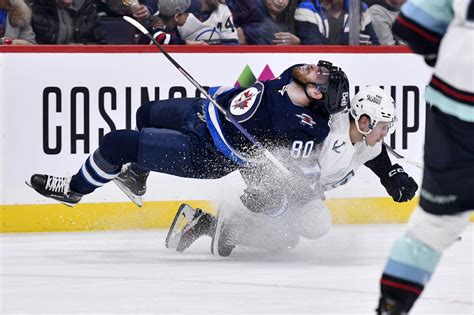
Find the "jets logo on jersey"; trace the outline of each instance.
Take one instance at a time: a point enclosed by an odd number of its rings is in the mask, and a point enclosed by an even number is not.
[[[254,103],[255,101],[255,97],[261,92],[258,92],[255,88],[251,88],[247,90],[246,90],[233,99],[231,103],[231,112],[234,114],[239,115],[244,113],[249,110]]]
[[[338,150],[346,144],[345,140],[344,142],[343,140],[341,144],[337,144],[339,143],[339,140],[336,140],[333,145],[332,150],[336,152],[336,153],[340,153],[342,152]]]
[[[236,117],[239,122],[243,122],[251,118],[257,109],[261,101],[263,89],[264,85],[260,82],[256,82],[256,83],[247,89],[243,91],[237,95],[231,100],[229,109],[232,115]]]
[[[316,123],[313,119],[312,117],[307,114],[304,113],[300,115],[298,114],[296,114],[297,117],[301,119],[301,123],[310,127],[311,128],[313,128],[313,124],[314,126]]]

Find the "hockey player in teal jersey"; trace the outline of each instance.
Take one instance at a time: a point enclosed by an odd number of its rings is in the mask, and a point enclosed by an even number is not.
[[[405,40],[414,52],[423,56],[427,64],[434,67],[434,72],[424,95],[428,104],[424,153],[424,172],[419,205],[414,211],[408,223],[405,234],[395,241],[382,275],[380,283],[381,291],[377,313],[388,315],[408,314],[429,281],[439,262],[444,250],[450,246],[469,223],[469,219],[474,208],[474,22],[474,0],[410,0],[401,8],[401,12],[393,28],[394,34]]]

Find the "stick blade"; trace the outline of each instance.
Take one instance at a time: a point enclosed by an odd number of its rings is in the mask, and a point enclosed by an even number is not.
[[[144,34],[146,35],[150,33],[149,32],[141,23],[134,19],[128,16],[123,16],[123,19],[134,26],[135,27],[139,30]]]

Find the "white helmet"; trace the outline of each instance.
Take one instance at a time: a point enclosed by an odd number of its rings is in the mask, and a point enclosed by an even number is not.
[[[375,86],[370,86],[360,91],[352,98],[350,112],[356,122],[361,118],[362,115],[367,115],[370,119],[369,130],[368,132],[364,132],[359,129],[359,125],[356,123],[357,128],[360,133],[365,135],[369,134],[379,121],[384,122],[391,122],[389,132],[391,134],[394,130],[394,123],[396,122],[395,103],[392,97],[383,90]]]

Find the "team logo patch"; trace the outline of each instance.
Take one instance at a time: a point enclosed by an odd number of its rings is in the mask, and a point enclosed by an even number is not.
[[[301,123],[310,127],[311,128],[313,128],[313,124],[314,126],[316,123],[313,119],[312,117],[307,114],[304,113],[300,115],[298,114],[296,114],[297,117],[301,119]]]
[[[346,143],[345,141],[341,141],[343,142],[339,144],[339,140],[336,140],[333,145],[332,150],[336,152],[336,153],[340,153],[342,152],[338,150],[343,147]]]
[[[242,115],[249,111],[251,109],[255,102],[260,92],[254,87],[249,87],[251,88],[245,90],[239,94],[231,101],[230,110],[233,115],[238,116]]]
[[[238,94],[231,100],[229,110],[232,115],[236,118],[238,122],[243,122],[251,118],[258,108],[260,104],[263,93],[264,86],[261,82],[256,82],[255,84],[243,91]]]

